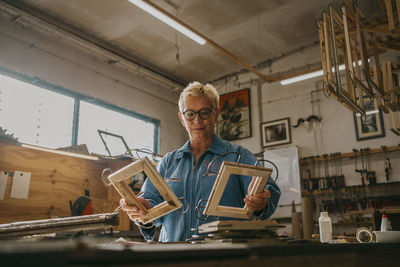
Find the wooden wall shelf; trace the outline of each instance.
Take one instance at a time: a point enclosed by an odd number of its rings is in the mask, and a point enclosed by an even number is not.
[[[332,194],[330,195],[341,193],[349,193],[357,191],[369,192],[376,188],[381,187],[385,187],[387,186],[392,187],[397,186],[395,187],[400,187],[400,182],[388,182],[386,183],[379,183],[372,185],[359,185],[347,186],[343,188],[333,189],[332,188],[323,190],[303,191],[302,192],[303,196],[306,195],[319,195]]]
[[[400,144],[396,146],[394,146],[386,147],[385,149],[381,148],[370,149],[369,153],[370,155],[384,153],[395,152],[400,151]],[[299,162],[302,166],[302,164],[306,164],[318,161],[323,161],[324,159],[321,155],[317,155],[319,156],[313,156],[300,158]],[[356,152],[352,152],[342,153],[340,156],[341,160],[346,158],[353,159],[355,155],[357,157],[361,155],[361,154],[360,150]],[[325,160],[331,160],[333,159],[329,153]]]

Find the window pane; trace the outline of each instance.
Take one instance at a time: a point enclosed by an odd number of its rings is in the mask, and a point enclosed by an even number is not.
[[[106,155],[109,155],[97,131],[100,130],[121,136],[125,139],[129,149],[144,148],[154,151],[154,130],[156,126],[152,123],[144,121],[128,115],[109,109],[83,101],[81,101],[80,104],[79,123],[78,132],[78,144],[86,144],[90,152]],[[126,150],[121,140],[121,139],[111,136],[104,137],[108,147],[113,156],[125,154]]]
[[[16,138],[21,142],[51,148],[71,146],[74,103],[74,98],[50,91],[6,76],[0,75],[0,126],[7,130],[7,134],[13,133]]]

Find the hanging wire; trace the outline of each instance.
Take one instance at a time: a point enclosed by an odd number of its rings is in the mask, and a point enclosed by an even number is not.
[[[278,168],[275,163],[271,162],[273,161],[262,159],[264,160],[257,160],[257,162],[255,164],[256,167],[258,163],[263,162],[267,162],[271,164],[275,168],[276,172],[276,176],[273,182],[274,185],[275,183],[276,185],[276,182],[279,177],[279,172]],[[266,182],[268,183],[266,184],[271,184],[273,183]],[[264,167],[264,164],[263,165]]]
[[[158,157],[162,157],[162,155],[159,155],[152,151],[152,150],[145,148],[139,148],[141,149],[136,148],[134,149],[130,149],[125,152],[126,155],[130,155],[131,153],[129,152],[135,152],[138,159],[141,159],[141,157],[139,153],[143,153],[151,155],[153,161]]]
[[[217,175],[220,173],[218,172],[210,171],[211,168],[215,161],[220,158],[227,155],[232,154],[238,154],[238,158],[236,163],[237,165],[240,161],[242,156],[240,152],[227,152],[218,156],[212,160],[209,164],[207,168],[207,172],[202,176],[205,177],[213,175]]]
[[[181,199],[185,201],[187,208],[185,210],[181,211],[177,211],[178,214],[185,214],[189,211],[190,207],[190,204],[188,200],[184,197],[179,197],[178,200],[182,200]],[[182,205],[182,210],[184,206],[185,205]]]
[[[105,173],[109,172],[112,173],[112,170],[109,168],[107,168],[103,170],[101,174],[101,178],[103,182],[106,186],[111,186],[112,183],[105,177]]]

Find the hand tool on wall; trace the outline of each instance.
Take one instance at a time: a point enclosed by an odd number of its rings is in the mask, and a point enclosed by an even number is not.
[[[363,174],[363,169],[358,169],[357,166],[357,155],[358,151],[357,149],[353,149],[354,160],[355,168],[355,172],[360,173],[361,177],[361,184],[363,185],[365,184]],[[361,161],[362,159],[361,155],[362,155],[361,151],[360,150],[360,155]]]
[[[360,149],[360,153],[361,165],[362,166],[361,169],[361,181],[362,185],[365,185],[367,181],[365,180],[367,179],[366,175],[364,177],[364,174],[366,174],[366,170],[364,162],[365,161],[364,154],[364,149]]]
[[[370,185],[372,185],[376,184],[376,172],[372,170],[371,157],[371,152],[370,148],[365,148],[364,150],[366,157],[366,169],[367,179]]]
[[[310,177],[309,175],[310,173],[308,158],[309,157],[305,158],[307,161],[307,163],[306,164],[302,164],[300,165],[301,171],[301,182],[302,190],[305,191],[310,191],[309,183]]]
[[[329,155],[325,154],[323,156],[324,177],[323,180],[323,189],[327,189],[331,188],[331,178],[329,174],[329,165],[328,156]]]
[[[344,186],[344,176],[342,171],[341,154],[340,152],[335,152],[337,153],[334,153],[335,162],[336,170],[336,174],[337,178],[336,183],[337,188],[343,188]]]
[[[338,152],[339,163],[340,177],[340,187],[343,188],[346,186],[345,181],[345,179],[342,167],[342,156],[341,152]]]
[[[382,150],[384,154],[384,168],[386,177],[386,181],[389,181],[390,179],[391,165],[390,159],[387,155],[386,150],[387,150],[387,146],[381,146]]]
[[[314,174],[310,176],[312,177],[311,180],[312,181],[311,188],[312,190],[316,190],[321,189],[320,186],[320,180],[318,176],[317,177],[316,164],[318,164],[318,160],[313,156],[310,157],[312,163],[311,172]]]
[[[337,178],[338,180],[337,173],[335,153],[331,153],[330,156],[331,168],[332,172],[331,179],[331,188],[336,189],[337,187]]]
[[[307,175],[308,179],[308,185],[307,185],[310,191],[314,190],[313,186],[314,180],[312,174],[312,170],[314,163],[314,159],[311,155],[311,157],[309,157],[310,162],[308,171]]]

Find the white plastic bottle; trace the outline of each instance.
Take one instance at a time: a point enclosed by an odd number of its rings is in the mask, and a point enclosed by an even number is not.
[[[384,212],[382,215],[381,227],[380,231],[388,231],[392,230],[391,223],[386,214]]]
[[[323,243],[327,243],[331,241],[332,241],[332,228],[331,219],[328,215],[328,212],[322,212],[320,213],[319,222],[320,242]]]

